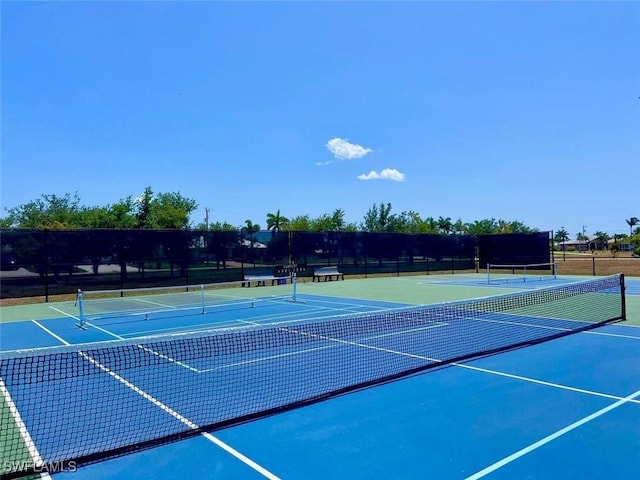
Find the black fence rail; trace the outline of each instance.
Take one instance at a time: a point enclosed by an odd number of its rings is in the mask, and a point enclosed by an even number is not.
[[[246,231],[152,230],[1,230],[0,251],[2,255],[0,279],[1,298],[43,296],[47,299],[54,295],[75,293],[77,289],[96,290],[211,283],[243,280],[245,269],[264,268],[279,272],[287,270],[301,276],[312,276],[313,267],[335,265],[346,275],[400,274],[404,272],[422,272],[455,271],[485,268],[487,263],[549,263],[551,256],[549,232],[479,236],[348,232]]]

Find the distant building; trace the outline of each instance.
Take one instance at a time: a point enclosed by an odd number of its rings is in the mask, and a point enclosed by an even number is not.
[[[596,236],[590,235],[592,236],[587,236],[587,240],[568,240],[564,242],[556,242],[556,246],[558,250],[562,251],[564,246],[565,251],[571,250],[572,251],[596,251],[609,250],[613,245],[617,245],[619,251],[633,251],[633,246],[629,243],[627,239],[615,241],[616,240],[611,239],[607,242],[601,242]]]
[[[564,242],[557,242],[556,244],[558,249],[562,251],[564,247],[565,251],[569,250],[576,251],[585,251],[606,250],[608,249],[608,245],[599,241],[597,237],[590,235],[592,236],[587,236],[587,240],[568,240]]]

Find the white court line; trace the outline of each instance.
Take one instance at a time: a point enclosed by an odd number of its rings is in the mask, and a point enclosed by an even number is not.
[[[334,348],[334,346],[324,346],[309,349],[299,350],[282,354],[280,354],[252,359],[239,362],[225,364],[218,367],[205,369],[201,370],[200,373],[205,373],[217,370],[256,363],[277,359],[289,357],[297,355],[319,351],[327,349]]]
[[[202,373],[199,369],[193,367],[183,362],[178,361],[167,356],[154,351],[141,345],[136,345],[140,348],[150,353],[182,367],[197,373]],[[108,330],[98,326],[88,321],[84,323],[117,339],[122,340],[127,339]],[[80,321],[79,317],[74,316],[54,307],[49,306],[54,310],[78,321]],[[32,321],[53,336],[56,335],[34,320]]]
[[[545,325],[541,325],[533,323],[519,322],[511,321],[487,319],[483,318],[468,317],[461,320],[474,321],[488,323],[493,323],[505,325],[519,326],[539,328],[545,330],[568,331],[572,331],[575,329],[568,328],[549,326]],[[578,321],[574,321],[574,322],[586,324],[590,322]],[[514,314],[512,315],[517,317],[521,315]],[[547,317],[543,317],[549,319],[553,320],[553,318]],[[559,320],[567,320],[565,319],[556,319]],[[513,314],[504,314],[507,315],[511,315]]]
[[[80,321],[81,320],[77,317],[64,311],[52,306],[50,306],[48,307],[55,311],[56,311],[66,316],[74,319],[78,321]]]
[[[32,322],[61,343],[65,345],[71,345],[71,344],[41,324],[36,320],[32,320]]]
[[[336,344],[331,346],[326,346],[306,349],[263,357],[254,358],[249,360],[226,364],[214,368],[202,369],[199,373],[206,373],[216,370],[266,361],[319,351],[332,348],[335,348]],[[400,335],[429,329],[442,327],[449,324],[443,323],[439,323],[432,325],[396,332],[367,337],[362,340],[372,340],[396,335]],[[262,325],[258,323],[249,321],[243,321],[243,323],[254,325]],[[313,334],[307,334],[306,336],[321,338],[325,339],[324,337]],[[279,327],[279,329],[289,330],[289,327]],[[329,339],[335,343],[339,343],[337,339]],[[293,332],[303,336],[305,335],[300,332]],[[370,346],[370,348],[376,349],[377,347]],[[417,357],[426,359],[428,357]],[[412,356],[415,358],[418,356]]]
[[[139,298],[135,297],[131,297],[128,299],[143,303],[148,304],[159,306],[165,308],[175,309],[179,307],[177,307],[173,305],[169,305],[144,299]]]
[[[138,344],[137,347],[151,354],[163,359],[194,372],[201,373],[199,369],[193,367],[183,362],[174,359],[168,356],[155,351],[141,344]],[[88,325],[113,337],[120,340],[125,340],[125,338],[110,331],[101,327],[95,325],[87,321],[85,324]]]
[[[527,382],[580,393],[615,400],[621,400],[623,397],[579,388],[531,378],[488,369],[471,365],[453,362],[451,365],[457,367],[504,377]],[[629,402],[640,404],[640,400],[629,400]]]
[[[226,364],[213,368],[204,369],[199,372],[201,373],[205,373],[216,370],[266,361],[319,351],[337,347],[334,345],[330,345],[328,346],[318,347],[279,354],[263,357],[259,357],[244,361]],[[385,337],[415,332],[448,325],[443,323],[392,333],[378,335],[364,338],[364,340],[372,340]],[[258,323],[249,321],[243,321],[243,323],[254,325],[262,325]]]
[[[412,333],[431,329],[436,328],[444,327],[450,324],[446,322],[435,322],[434,324],[427,326],[421,327],[395,332],[368,337],[365,337],[364,340],[371,340],[393,336],[399,335],[403,335],[408,333]]]
[[[640,396],[640,390],[624,398],[622,398],[616,402],[562,429],[503,459],[468,477],[466,480],[477,480],[487,475],[522,456],[581,426],[628,402],[635,402],[635,398]],[[414,358],[418,358],[441,363],[443,362],[437,359],[433,359],[428,357],[400,352],[394,350],[381,348],[355,342],[351,342],[314,334],[309,334],[305,332],[294,332],[296,333],[329,340],[339,343],[352,345],[356,346]],[[464,366],[461,364],[453,363],[454,366]]]
[[[466,478],[466,480],[476,480],[482,478],[491,473],[521,457],[531,452],[585,424],[627,403],[640,395],[640,389],[634,393],[590,415],[585,417],[526,447],[510,455],[474,474]]]
[[[138,394],[178,420],[191,429],[196,430],[200,427],[192,422],[144,391],[83,352],[79,350],[78,354]],[[200,434],[208,440],[220,447],[245,464],[271,480],[280,480],[278,477],[247,457],[243,455],[216,437],[206,432]],[[34,320],[34,323],[65,345],[71,345],[71,344]]]
[[[0,391],[1,391],[22,437],[25,443],[33,462],[33,466],[37,469],[45,468],[45,464],[36,446],[31,437],[25,424],[2,379],[0,377]],[[49,479],[51,478],[49,474],[44,472],[39,475],[43,479]]]
[[[308,316],[310,312],[313,316],[313,311],[335,310],[328,307],[314,306],[307,309],[304,316],[300,317],[301,312],[295,311],[284,314],[275,313],[267,315],[259,315],[254,318],[256,325],[272,325],[271,320],[275,319],[279,322],[289,319],[304,321],[321,320],[327,316],[320,317]],[[242,318],[237,318],[221,321],[217,321],[193,325],[194,328],[188,327],[188,332],[198,332],[237,325],[239,323],[246,323],[244,315]],[[184,331],[186,326],[178,326],[159,329],[145,330],[133,332],[126,337],[129,339],[149,334],[153,334]],[[359,311],[351,312],[345,309],[340,310],[336,310],[335,316],[344,315],[348,313],[361,313],[363,314],[384,311],[385,310],[378,310],[363,312]],[[204,314],[215,316],[216,312],[208,311]],[[355,307],[364,307],[364,305],[360,305]]]
[[[585,331],[587,332],[582,332],[585,333],[595,335],[612,337],[623,338],[627,339],[640,340],[640,336],[628,335],[616,334],[604,332],[594,331]]]
[[[624,397],[598,392],[536,379],[483,368],[457,362],[453,362],[449,365],[461,368],[504,377],[527,382],[574,392],[615,400],[620,400]],[[294,333],[301,335],[324,339],[337,343],[353,345],[408,357],[421,359],[442,364],[442,360],[415,354],[411,354],[360,343],[343,340],[305,332],[300,332],[292,330],[288,327],[281,327],[285,330],[290,330]],[[276,358],[288,356],[331,348],[327,346],[304,350],[278,355],[253,359],[248,361],[225,365],[221,368],[269,360]],[[439,323],[439,324],[387,334],[383,334],[364,338],[363,340],[367,341],[394,335],[399,335],[449,325],[446,323]],[[635,400],[631,399],[627,402],[640,404],[640,400]],[[202,372],[212,371],[216,369],[207,369]],[[250,324],[253,322],[245,322]]]

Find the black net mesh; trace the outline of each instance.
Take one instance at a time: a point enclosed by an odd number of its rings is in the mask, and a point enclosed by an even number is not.
[[[3,474],[8,478],[39,471],[46,464],[88,463],[268,415],[441,365],[538,342],[592,328],[624,317],[624,277],[618,275],[586,282],[490,298],[319,319],[132,340],[4,353],[0,356],[0,388],[2,392],[0,442],[9,467]]]

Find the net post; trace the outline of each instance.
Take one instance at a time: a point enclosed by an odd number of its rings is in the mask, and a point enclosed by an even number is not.
[[[294,272],[292,276],[292,282],[293,288],[292,297],[292,301],[295,302],[296,301],[297,293],[297,273]]]
[[[201,284],[200,286],[201,298],[201,313],[204,314],[205,312],[205,300],[204,289],[204,285]]]
[[[621,301],[621,317],[623,321],[627,321],[626,308],[626,295],[625,297],[626,289],[625,282],[624,273],[620,273],[620,279]]]
[[[86,321],[84,311],[83,298],[83,294],[81,289],[78,289],[76,302],[78,307],[78,311],[79,325],[81,327],[83,327]]]

